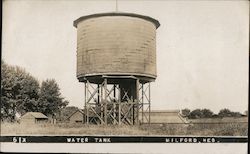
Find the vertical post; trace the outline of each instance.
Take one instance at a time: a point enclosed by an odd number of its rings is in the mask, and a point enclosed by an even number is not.
[[[116,98],[116,85],[114,84],[113,90],[114,89],[113,93],[114,101],[112,101],[113,105],[113,118],[114,116],[113,124],[115,124],[116,118],[116,100],[115,102]]]
[[[100,107],[102,107],[100,101],[100,85],[98,82],[97,86],[98,90],[97,91],[97,99],[96,110],[98,115],[101,116],[101,112],[102,108]],[[98,122],[97,121],[97,123],[98,123]]]
[[[97,102],[99,106],[100,104],[100,85],[98,83],[97,87],[98,85],[97,89],[98,87],[98,95]]]
[[[107,78],[105,78],[104,81],[104,120],[106,126],[107,124],[107,118],[108,120],[107,113]]]
[[[149,83],[149,126],[151,123],[151,94],[150,85],[150,81]]]
[[[85,109],[84,117],[85,123],[87,123],[87,119],[86,112],[87,114],[86,103],[86,82],[84,82],[84,111]]]
[[[89,124],[89,109],[87,99],[88,101],[88,90],[87,92],[88,88],[88,81],[86,81],[85,84],[85,101],[86,115],[86,124]]]
[[[144,90],[143,92],[144,87],[143,86],[143,82],[142,84],[142,89],[141,87],[142,91],[142,103],[141,101],[142,107],[142,124],[144,121]]]
[[[104,85],[103,84],[105,83],[102,83],[101,86],[101,96],[100,94],[101,99],[100,108],[101,117],[102,121],[104,118],[104,111],[103,107],[104,109],[103,100],[103,89]],[[103,124],[103,122],[100,123]]]
[[[136,108],[137,113],[135,114],[137,114],[136,119],[137,117],[136,122],[138,126],[139,122],[139,79],[137,79],[136,82],[136,104],[137,110]]]
[[[131,103],[132,109],[130,112],[131,114],[131,121],[134,126],[135,120],[135,116],[134,115],[135,113],[134,112],[135,104],[133,100],[132,98],[130,103],[128,102],[130,105]]]
[[[119,89],[118,102],[118,123],[120,126],[121,122],[121,89],[119,84]]]

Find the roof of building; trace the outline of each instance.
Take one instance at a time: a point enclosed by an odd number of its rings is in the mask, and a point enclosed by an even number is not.
[[[151,112],[158,113],[158,112],[169,113],[180,113],[180,110],[151,110]]]
[[[108,16],[122,16],[135,17],[150,21],[151,22],[156,26],[157,29],[160,25],[159,21],[155,19],[148,16],[141,15],[133,13],[117,12],[110,12],[108,13],[103,13],[93,14],[85,16],[83,16],[75,20],[73,24],[75,28],[76,26],[77,28],[77,24],[81,21],[91,18],[99,17]]]
[[[28,112],[26,113],[22,116],[22,117],[26,115],[31,115],[36,118],[46,118],[47,120],[48,117],[42,113],[40,112]]]
[[[181,124],[190,123],[185,118],[181,116],[180,111],[181,110],[152,110],[150,115],[151,123],[168,123],[177,124]],[[148,114],[148,113],[149,112],[145,113]]]
[[[75,113],[79,112],[83,114],[84,114],[84,111],[80,109],[79,109],[75,111],[69,116],[68,116],[67,120],[68,119],[74,115]]]
[[[74,115],[75,113],[79,112],[83,114],[84,116],[85,114],[85,110],[79,109],[75,111],[69,116],[68,116],[67,120],[68,119]],[[94,113],[90,111],[89,114],[90,117],[94,117],[96,115]]]

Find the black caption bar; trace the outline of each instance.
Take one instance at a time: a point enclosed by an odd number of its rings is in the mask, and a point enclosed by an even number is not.
[[[245,137],[184,137],[186,136],[180,137],[166,137],[160,136],[162,137],[144,136],[1,136],[0,138],[0,142],[4,142],[23,143],[247,143],[249,138]]]

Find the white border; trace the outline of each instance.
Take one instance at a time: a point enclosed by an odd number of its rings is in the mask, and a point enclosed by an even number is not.
[[[2,152],[56,152],[68,153],[66,152],[77,153],[168,153],[173,154],[177,153],[188,154],[195,154],[193,153],[206,154],[247,154],[247,143],[189,143],[191,144],[181,143],[177,144],[171,143],[109,143],[105,144],[105,143],[101,144],[95,143],[74,143],[70,144],[60,143],[24,143],[1,143],[0,146]]]

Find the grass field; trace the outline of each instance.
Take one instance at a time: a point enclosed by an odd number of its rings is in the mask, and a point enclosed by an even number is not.
[[[193,123],[247,123],[248,121],[248,117],[226,117],[222,118],[209,118],[193,119],[188,120],[191,121]]]
[[[248,123],[230,123],[216,124],[212,124],[204,123],[187,125],[181,124],[158,124],[134,126],[125,126],[127,125],[116,126],[110,125],[112,126],[90,125],[89,126],[82,124],[76,124],[72,125],[68,124],[54,124],[56,125],[48,124],[24,125],[16,123],[1,123],[1,135],[185,135],[208,136],[248,136]]]

